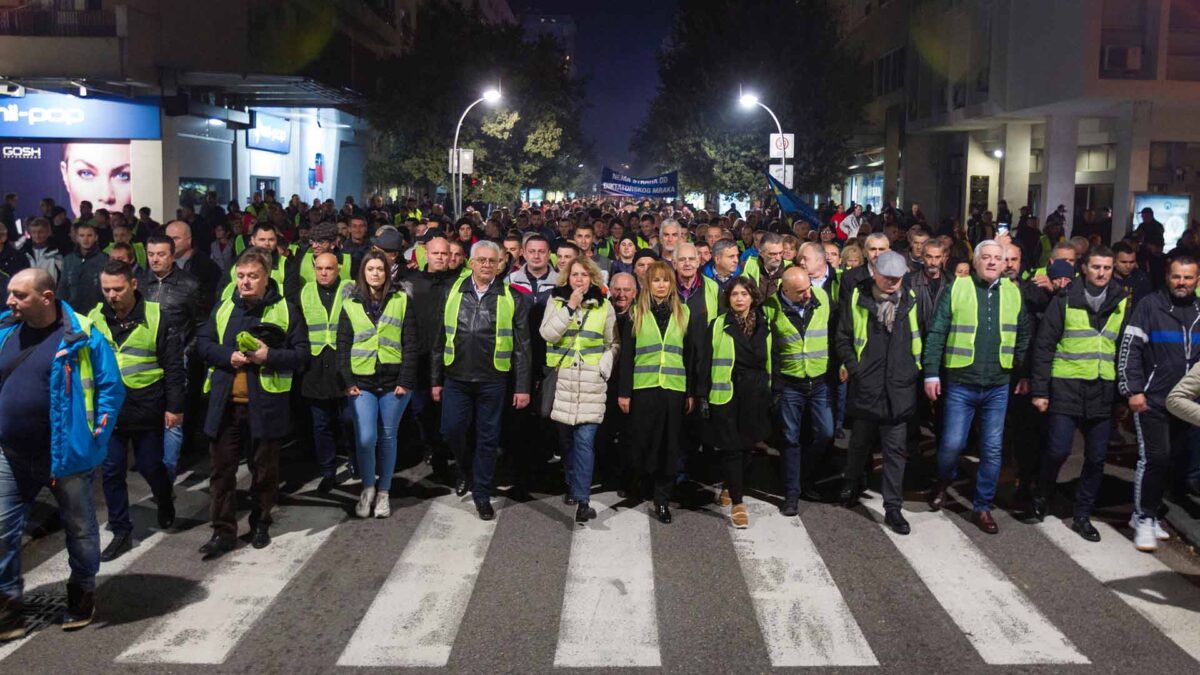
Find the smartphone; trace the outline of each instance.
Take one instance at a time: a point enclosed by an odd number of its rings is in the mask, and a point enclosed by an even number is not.
[[[1004,235],[1009,234],[1010,230],[1008,225],[1000,224],[997,228],[997,235]]]

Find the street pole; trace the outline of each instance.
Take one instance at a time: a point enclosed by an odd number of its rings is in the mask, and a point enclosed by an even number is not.
[[[783,140],[783,133],[781,125],[777,117],[772,110],[760,101],[755,100],[755,103],[759,106],[766,110],[776,124],[778,133],[781,140]],[[784,152],[780,158],[781,168],[780,183],[786,183],[786,152]]]
[[[461,167],[458,149],[458,142],[462,125],[469,111],[478,104],[486,100],[487,96],[483,96],[471,103],[463,112],[456,127],[451,155],[452,181],[451,180],[452,196],[455,207],[455,218],[462,218],[462,180]]]

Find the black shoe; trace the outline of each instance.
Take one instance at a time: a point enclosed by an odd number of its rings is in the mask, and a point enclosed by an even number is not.
[[[569,496],[571,495],[564,494],[563,499],[563,503],[567,505],[573,505],[580,504],[579,500],[575,499],[576,498]]]
[[[1038,497],[1033,497],[1030,503],[1030,509],[1027,515],[1027,520],[1032,522],[1043,523],[1047,513],[1047,503],[1045,499]]]
[[[783,507],[781,509],[781,515],[788,517],[794,517],[798,515],[798,497],[790,496],[785,499]]]
[[[664,504],[654,505],[654,510],[655,516],[661,523],[668,524],[672,522],[672,516],[668,505]]]
[[[110,562],[118,558],[132,549],[132,540],[131,533],[126,532],[116,534],[107,547],[100,553],[100,562]]]
[[[589,506],[589,503],[585,501],[580,501],[578,504],[575,516],[575,522],[581,524],[585,523],[589,520],[597,518],[597,514],[595,510]]]
[[[335,476],[324,476],[321,480],[317,487],[317,492],[320,494],[329,494],[337,485],[337,481]]]
[[[843,440],[846,436],[845,429],[838,429],[835,433],[834,440]]]
[[[252,535],[251,544],[253,548],[260,549],[264,548],[270,544],[271,540],[269,533],[269,524],[259,522],[254,528]]]
[[[908,535],[911,531],[911,527],[898,508],[886,511],[884,523],[897,534],[904,535]]]
[[[853,482],[847,481],[843,486],[839,493],[838,500],[840,504],[847,508],[853,508],[859,505],[859,490],[857,484]]]
[[[1100,541],[1101,536],[1097,529],[1092,524],[1088,518],[1075,518],[1072,525],[1072,529],[1087,541],[1096,542]]]
[[[63,618],[62,629],[66,631],[78,630],[90,624],[93,618],[95,610],[94,592],[89,590],[85,591],[80,587],[69,583],[67,587],[68,597],[67,607]]]
[[[801,491],[799,496],[802,500],[810,502],[821,502],[825,501],[825,497],[820,492],[813,483],[804,483],[801,487]]]
[[[28,630],[24,618],[24,609],[22,601],[10,599],[5,596],[0,596],[0,643],[22,638],[26,635]]]
[[[468,491],[468,482],[465,476],[460,475],[456,480],[455,485],[455,492],[456,496],[461,497],[465,495]]]
[[[204,555],[203,560],[212,560],[217,558],[230,551],[234,550],[235,546],[234,542],[226,540],[219,536],[214,534],[210,540],[209,540],[199,548],[199,552]]]
[[[485,500],[483,501],[477,501],[475,504],[480,519],[484,521],[489,521],[493,520],[495,516],[495,512],[493,507],[489,500]]]
[[[248,524],[252,531],[256,528],[259,523],[261,519],[261,515],[260,511],[256,508],[252,508],[248,516]]]
[[[176,513],[173,494],[163,499],[158,503],[157,510],[157,521],[160,529],[165,530],[171,528],[175,521]]]

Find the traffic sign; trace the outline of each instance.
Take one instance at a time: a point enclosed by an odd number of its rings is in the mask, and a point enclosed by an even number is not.
[[[473,149],[458,148],[458,151],[462,174],[468,175],[473,173]],[[452,175],[456,174],[454,163],[454,150],[452,147],[448,152],[448,172]]]
[[[783,184],[789,189],[793,189],[794,168],[791,164],[786,165],[772,164],[769,167],[770,175]]]
[[[790,133],[781,134],[773,133],[770,136],[770,142],[769,157],[772,159],[789,159],[794,158],[795,154],[794,149],[794,134]]]

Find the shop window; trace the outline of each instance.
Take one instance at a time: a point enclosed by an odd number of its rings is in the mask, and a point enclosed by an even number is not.
[[[230,201],[230,181],[226,179],[180,177],[179,182],[179,206],[191,205],[198,211],[204,202],[206,193],[210,191],[217,193],[217,203],[223,207]]]

